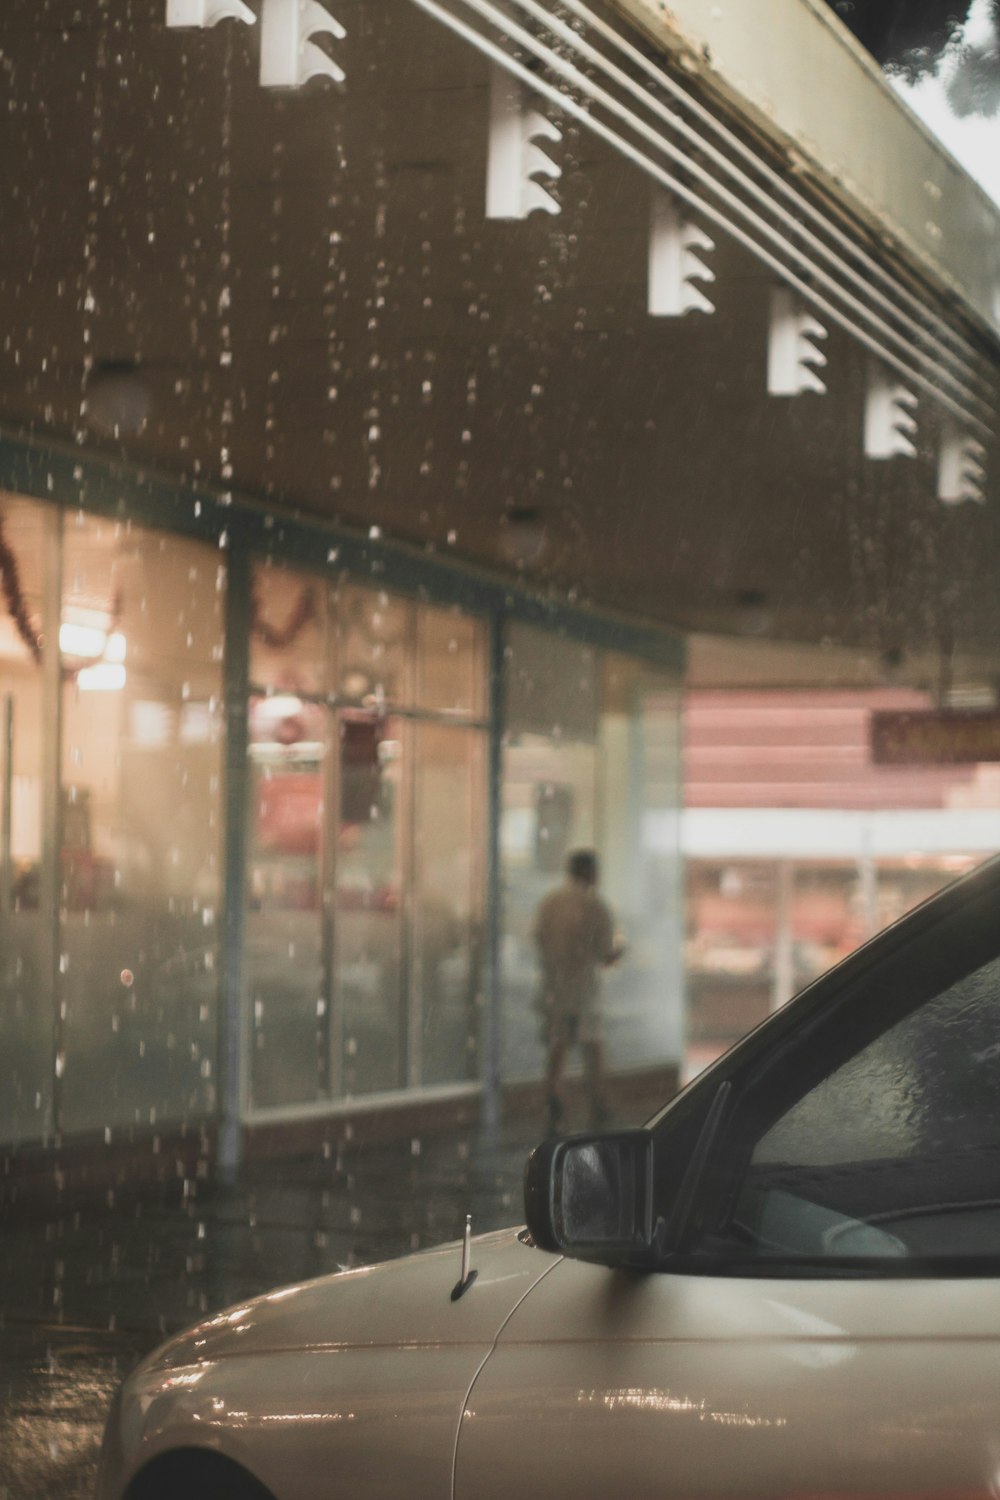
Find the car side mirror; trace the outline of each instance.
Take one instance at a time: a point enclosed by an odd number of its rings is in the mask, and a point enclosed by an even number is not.
[[[541,1143],[528,1158],[525,1174],[525,1202],[527,1227],[539,1248],[611,1266],[649,1266],[654,1258],[652,1203],[653,1136],[646,1130],[639,1129],[578,1136]]]

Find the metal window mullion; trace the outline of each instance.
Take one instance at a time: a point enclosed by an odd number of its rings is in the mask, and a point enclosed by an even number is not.
[[[340,818],[340,721],[337,712],[324,703],[325,752],[321,782],[323,789],[323,809],[320,831],[320,898],[322,994],[324,1009],[321,1028],[319,1089],[330,1099],[338,1096],[342,1083],[342,1016],[336,993],[336,945],[338,936],[336,922],[337,854]],[[338,662],[336,625],[331,589],[329,585],[327,595],[325,653],[325,679],[335,681]]]
[[[338,865],[337,848],[339,841],[342,797],[342,748],[341,717],[334,695],[326,695],[321,700],[327,709],[329,744],[328,764],[325,780],[326,803],[324,821],[326,844],[323,896],[323,949],[324,981],[328,1012],[327,1042],[329,1051],[327,1073],[331,1097],[338,1100],[343,1094],[344,1010],[341,996],[337,946],[339,939],[337,920]],[[326,638],[327,681],[338,681],[340,660],[339,627],[335,596],[337,585],[331,580],[327,582]]]
[[[442,724],[454,724],[461,727],[471,725],[475,726],[475,721],[458,718],[435,711],[402,706],[391,702],[384,702],[377,705],[363,704],[350,701],[342,702],[338,706],[343,709],[369,715],[374,718],[394,718],[406,723],[423,722]]]
[[[414,961],[417,950],[416,936],[418,904],[416,896],[417,847],[417,764],[420,736],[412,717],[413,712],[386,706],[386,715],[396,717],[408,725],[401,735],[403,746],[403,773],[400,779],[403,806],[399,809],[402,844],[400,855],[401,900],[400,905],[398,1002],[401,1008],[399,1031],[401,1054],[400,1082],[405,1089],[419,1086],[421,1072],[422,984],[418,991]],[[416,599],[408,600],[409,626],[404,657],[404,690],[411,703],[415,703],[419,679],[421,632],[421,614]]]
[[[488,728],[488,720],[481,717],[467,717],[439,710],[415,708],[408,709],[392,708],[385,711],[396,717],[409,721],[426,723],[448,727],[482,730]]]
[[[61,774],[63,719],[61,660],[59,644],[63,563],[63,511],[52,512],[51,523],[45,526],[44,557],[42,723],[42,845],[40,861],[39,910],[41,914],[42,964],[46,990],[39,998],[41,1004],[47,1004],[51,1015],[52,1063],[51,1129],[58,1139],[63,1129],[63,1071],[65,1040],[65,1011],[60,957],[62,941],[61,860],[63,829]]]
[[[488,728],[488,719],[481,716],[467,716],[463,712],[455,713],[444,710],[405,706],[388,700],[375,706],[336,694],[313,693],[295,690],[294,696],[304,703],[338,712],[347,709],[366,713],[375,716],[392,717],[405,721],[425,722],[450,726],[484,730]],[[248,688],[251,696],[271,697],[278,696],[259,684],[251,683]]]
[[[330,715],[331,733],[330,769],[326,780],[329,802],[325,816],[325,828],[330,848],[327,863],[327,884],[324,890],[324,966],[330,1022],[328,1030],[329,1059],[328,1072],[331,1097],[338,1100],[344,1093],[343,1065],[345,1036],[344,1011],[338,948],[339,936],[337,916],[339,874],[336,849],[339,836],[342,792],[342,762],[343,740],[340,712],[333,711]]]
[[[629,774],[628,800],[629,836],[634,855],[632,863],[632,887],[629,892],[629,903],[633,912],[642,912],[642,893],[649,879],[649,856],[643,840],[644,814],[652,812],[652,777],[645,737],[645,706],[648,690],[648,680],[644,675],[633,682],[628,699],[628,752]]]
[[[236,544],[230,548],[226,573],[223,697],[225,717],[224,812],[224,871],[221,980],[219,989],[217,1034],[218,1118],[217,1168],[223,1179],[235,1177],[242,1160],[242,1123],[250,1102],[250,1059],[247,1038],[251,1034],[247,1009],[246,968],[246,894],[248,861],[249,765],[249,665],[251,609],[251,563],[247,551]]]
[[[469,828],[472,844],[469,868],[470,892],[466,939],[468,947],[469,967],[465,989],[466,1003],[465,1014],[467,1025],[475,1028],[475,1044],[470,1048],[468,1031],[465,1040],[464,1073],[471,1082],[478,1077],[482,1051],[483,1002],[486,984],[486,886],[488,866],[487,832],[484,822],[488,821],[488,737],[479,730],[466,735],[468,754],[471,758],[469,784]]]
[[[502,1108],[501,1088],[502,986],[501,946],[504,910],[501,841],[507,614],[499,608],[490,616],[487,661],[489,706],[486,775],[486,809],[487,815],[485,873],[484,970],[485,1011],[482,1032],[483,1124],[494,1130],[500,1123]]]
[[[410,724],[404,739],[404,778],[406,785],[406,811],[404,841],[402,923],[400,934],[401,1002],[405,1008],[401,1031],[406,1045],[403,1074],[405,1087],[414,1088],[420,1085],[422,1077],[423,973],[421,960],[419,982],[417,971],[418,937],[420,926],[420,904],[417,891],[418,851],[418,761],[423,752],[418,724]]]
[[[15,703],[13,692],[7,692],[3,700],[3,765],[2,806],[0,810],[0,916],[6,917],[12,910],[13,870],[12,847],[13,783]]]

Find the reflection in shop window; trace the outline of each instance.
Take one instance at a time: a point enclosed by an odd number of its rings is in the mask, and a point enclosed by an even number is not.
[[[251,1091],[255,1109],[469,1079],[478,1063],[486,800],[484,730],[464,723],[486,709],[485,633],[481,622],[467,615],[343,581],[334,585],[261,563],[255,571],[256,622],[298,622],[280,642],[274,629],[252,647],[251,677],[260,689],[250,702],[251,833],[248,881],[248,966],[253,1044]],[[307,612],[303,603],[321,589],[323,606]]]
[[[345,584],[335,591],[333,598],[337,637],[337,692],[344,699],[367,706],[384,703],[399,705],[411,703],[413,698],[414,605],[409,601],[387,593]]]
[[[422,709],[482,718],[486,711],[486,678],[483,670],[484,632],[482,621],[454,609],[448,610],[423,605],[418,608],[417,688],[416,703]]]
[[[67,1130],[82,1131],[126,1122],[149,1125],[209,1113],[214,1106],[217,922],[220,897],[220,820],[222,604],[217,558],[210,548],[127,524],[78,515],[64,527],[62,610],[62,887],[60,909],[63,1121]]]
[[[313,1100],[325,1091],[329,1074],[328,1012],[325,981],[323,892],[325,860],[324,825],[325,771],[328,755],[327,709],[286,692],[251,698],[249,717],[250,745],[250,830],[246,968],[252,1020],[251,1094],[256,1106]]]
[[[562,635],[516,623],[509,630],[506,652],[507,735],[505,739],[501,833],[504,891],[502,956],[504,1072],[509,1077],[539,1076],[544,1063],[536,1004],[540,980],[532,935],[534,916],[542,897],[563,879],[566,857],[573,848],[595,847],[602,867],[602,888],[626,941],[626,960],[602,978],[604,1035],[611,1064],[622,1068],[679,1058],[681,1044],[682,968],[677,920],[680,881],[677,813],[680,783],[678,683],[672,675],[621,653],[600,651]]]
[[[335,986],[338,1024],[338,1054],[343,1090],[349,1094],[397,1089],[406,1083],[406,1017],[403,1002],[403,874],[409,818],[408,795],[412,737],[402,720],[348,710],[340,715],[341,797],[336,856],[336,901],[334,919]]]
[[[485,743],[481,732],[459,726],[424,723],[416,729],[416,755],[412,1001],[415,1021],[410,1044],[424,1083],[448,1083],[478,1076],[483,970],[483,866],[482,811],[485,799]]]
[[[54,1017],[50,942],[40,907],[42,888],[45,744],[45,674],[48,667],[43,636],[47,592],[57,588],[57,580],[46,576],[46,560],[56,535],[58,514],[47,506],[0,495],[0,570],[5,588],[0,596],[0,1138],[5,1142],[39,1139],[52,1128],[51,1064]]]
[[[253,570],[251,592],[250,677],[255,684],[277,693],[287,692],[318,693],[324,691],[326,671],[327,592],[323,581],[271,563],[260,563]]]

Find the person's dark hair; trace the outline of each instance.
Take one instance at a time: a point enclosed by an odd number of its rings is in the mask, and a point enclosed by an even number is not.
[[[595,852],[589,849],[580,849],[571,852],[567,858],[566,869],[570,878],[592,885],[596,885],[598,881],[598,861]]]

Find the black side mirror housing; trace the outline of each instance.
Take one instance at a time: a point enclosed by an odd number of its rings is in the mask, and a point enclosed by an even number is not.
[[[648,1130],[640,1129],[576,1136],[543,1142],[529,1155],[525,1172],[525,1202],[527,1227],[536,1245],[545,1250],[607,1265],[647,1268],[655,1261],[653,1206],[653,1136]]]

